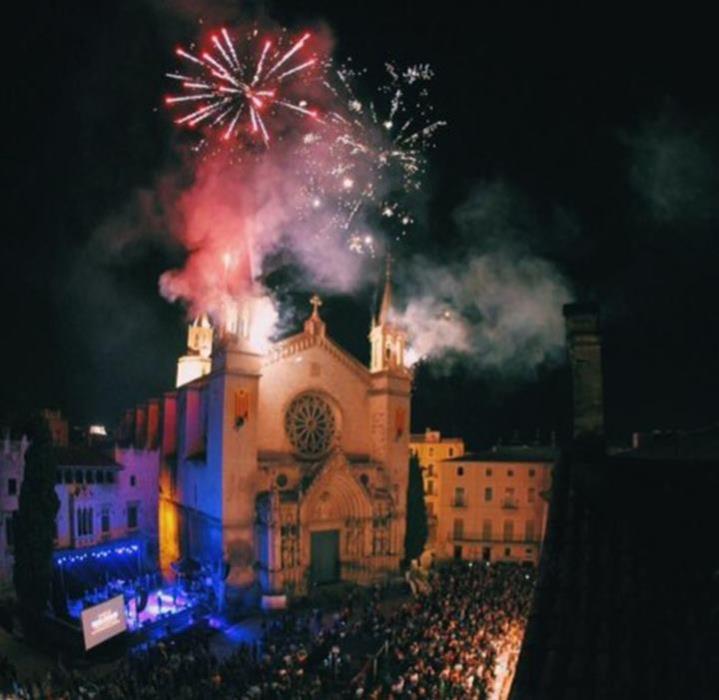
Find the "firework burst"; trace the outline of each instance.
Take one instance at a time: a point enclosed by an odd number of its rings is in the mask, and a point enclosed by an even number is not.
[[[366,230],[376,225],[396,238],[403,237],[415,221],[416,194],[420,191],[427,167],[427,152],[434,144],[434,136],[446,122],[436,119],[429,98],[428,84],[433,78],[433,70],[425,63],[403,69],[389,62],[386,67],[386,78],[370,99],[362,100],[359,87],[367,73],[347,65],[336,69],[324,84],[334,97],[334,104],[320,128],[305,137],[306,151],[305,208],[308,215],[315,216],[318,209],[327,213],[324,220],[327,231],[344,231],[352,252],[374,255],[377,250],[377,240]],[[314,167],[321,162],[325,167]]]
[[[262,38],[257,27],[248,31],[239,42],[235,42],[227,30],[223,28],[210,35],[210,43],[205,50],[189,51],[177,47],[176,54],[182,60],[183,68],[165,75],[181,86],[182,94],[168,96],[164,100],[169,107],[185,109],[185,113],[175,119],[176,124],[192,128],[202,126],[218,133],[226,140],[248,136],[269,146],[272,139],[272,123],[280,111],[317,119],[318,113],[301,94],[309,82],[317,77],[317,69],[324,67],[324,60],[311,50],[311,34],[307,32],[292,39],[284,28],[273,38]]]

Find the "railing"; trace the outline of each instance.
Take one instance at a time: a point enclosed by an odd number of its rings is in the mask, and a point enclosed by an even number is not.
[[[389,655],[389,642],[385,641],[375,653],[367,655],[367,659],[361,670],[355,675],[350,684],[351,687],[362,684],[363,686],[368,681],[373,684],[377,680],[379,673],[379,664],[382,659],[386,660]]]
[[[513,544],[536,545],[542,544],[539,538],[528,539],[517,537],[506,538],[502,537],[485,537],[481,534],[465,533],[448,533],[447,537],[447,541],[460,543],[464,542],[469,543],[504,544]]]
[[[451,504],[452,507],[457,508],[466,508],[468,505],[466,499],[454,499]]]
[[[517,499],[508,497],[503,499],[501,505],[502,509],[511,510],[515,510],[519,508],[519,505]]]

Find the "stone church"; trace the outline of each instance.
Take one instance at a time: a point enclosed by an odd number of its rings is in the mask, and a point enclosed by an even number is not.
[[[321,301],[315,294],[302,331],[259,352],[251,341],[251,309],[219,334],[204,316],[189,326],[187,354],[178,361],[177,389],[129,414],[137,443],[117,454],[125,463],[143,458],[147,451],[155,451],[160,462],[159,538],[161,567],[185,556],[227,569],[227,592],[241,595],[248,602],[305,592],[312,585],[341,580],[366,584],[397,570],[403,556],[408,468],[411,372],[405,365],[405,333],[391,321],[391,288],[388,274],[379,314],[371,321],[369,369],[331,339],[320,313]]]

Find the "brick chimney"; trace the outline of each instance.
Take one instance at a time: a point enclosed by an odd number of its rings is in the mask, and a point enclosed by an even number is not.
[[[565,321],[568,351],[572,375],[573,401],[573,436],[575,440],[591,438],[600,439],[604,437],[603,379],[601,353],[601,335],[599,323],[599,306],[593,303],[572,303],[564,306],[563,310]]]

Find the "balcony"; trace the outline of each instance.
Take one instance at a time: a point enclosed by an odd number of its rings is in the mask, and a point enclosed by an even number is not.
[[[512,497],[507,497],[502,500],[501,504],[501,508],[505,510],[516,510],[520,507],[517,499]]]
[[[451,507],[456,508],[467,508],[468,504],[466,499],[454,499],[451,503]]]
[[[493,544],[508,544],[530,546],[538,546],[542,543],[538,538],[528,539],[520,537],[513,537],[506,539],[502,537],[484,537],[482,533],[464,533],[454,532],[447,534],[447,541],[456,543]]]

